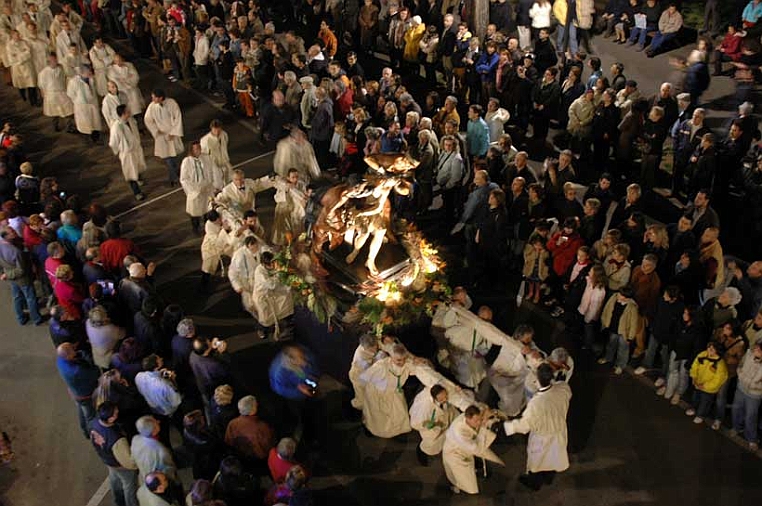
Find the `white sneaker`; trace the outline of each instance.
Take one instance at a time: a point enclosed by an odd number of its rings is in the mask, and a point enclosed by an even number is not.
[[[622,368],[617,366],[618,367],[614,367],[614,371],[613,369],[615,375],[621,375],[623,371],[623,369]]]
[[[671,399],[670,403],[673,405],[678,405],[681,399],[680,395],[678,394],[674,394]]]
[[[712,424],[711,428],[716,431],[720,429],[721,427],[721,421],[719,420],[715,420]]]
[[[703,423],[703,418],[701,417],[696,416],[693,420],[694,425],[695,424],[699,424]]]
[[[665,385],[666,382],[664,378],[659,378],[655,381],[654,386],[657,388],[659,388]]]
[[[664,396],[664,395],[666,391],[666,387],[664,386],[662,386],[657,389],[656,394],[658,396]]]
[[[602,357],[597,360],[597,364],[602,365],[606,364],[609,362],[605,359],[607,358]]]
[[[634,374],[638,376],[643,375],[647,370],[645,367],[641,366],[639,366],[639,367],[635,369]]]
[[[460,492],[461,492],[459,488],[455,486],[451,486],[450,488],[453,493],[456,494],[460,494]]]
[[[694,408],[690,408],[685,412],[686,416],[693,416],[697,413],[696,412]]]

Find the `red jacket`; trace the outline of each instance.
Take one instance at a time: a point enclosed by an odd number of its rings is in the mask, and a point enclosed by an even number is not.
[[[723,49],[723,53],[730,57],[734,61],[739,61],[741,54],[741,43],[743,38],[736,35],[726,34],[721,43],[719,48]]]
[[[572,264],[576,261],[576,255],[577,251],[584,243],[580,235],[575,232],[572,235],[568,236],[566,241],[557,244],[558,239],[563,236],[563,232],[556,232],[549,240],[547,244],[547,249],[551,252],[553,265],[553,270],[559,277],[564,275]]]
[[[133,242],[129,239],[119,237],[106,240],[100,246],[100,255],[103,266],[109,271],[113,273],[119,272],[122,267],[122,263],[125,257],[129,255],[138,255],[139,251]]]

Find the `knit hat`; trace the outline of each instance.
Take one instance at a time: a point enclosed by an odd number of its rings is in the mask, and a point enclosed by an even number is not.
[[[146,269],[142,263],[137,262],[130,265],[128,269],[131,278],[142,279],[146,277]]]

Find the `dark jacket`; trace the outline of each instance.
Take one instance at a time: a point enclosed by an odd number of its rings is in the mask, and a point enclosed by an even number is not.
[[[334,126],[333,107],[332,102],[326,98],[318,104],[313,117],[311,125],[310,136],[310,141],[328,141],[332,138]]]
[[[655,314],[655,318],[650,323],[651,329],[658,342],[665,344],[669,343],[680,330],[682,322],[683,313],[685,306],[683,302],[679,300],[672,303],[667,302],[661,297],[658,301]]]

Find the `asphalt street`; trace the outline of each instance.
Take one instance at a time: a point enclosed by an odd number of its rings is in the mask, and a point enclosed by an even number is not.
[[[657,399],[646,383],[627,374],[617,379],[585,357],[574,355],[578,363],[572,386],[575,393],[570,414],[571,469],[559,476],[553,486],[534,495],[521,490],[514,478],[523,471],[525,455],[523,438],[500,439],[495,447],[507,467],[489,467],[490,477],[480,481],[481,497],[453,496],[448,489],[440,461],[420,468],[414,454],[418,439],[415,432],[392,440],[368,439],[355,421],[347,420],[347,387],[327,378],[319,407],[324,442],[307,454],[315,470],[312,482],[320,504],[481,505],[502,504],[629,505],[642,504],[743,505],[762,500],[762,462],[724,435],[696,425],[677,408]],[[149,162],[145,202],[137,205],[122,177],[117,160],[103,144],[93,145],[83,136],[54,132],[49,120],[20,101],[15,90],[2,85],[3,118],[12,118],[26,137],[27,151],[40,176],[56,175],[64,191],[106,205],[113,215],[120,215],[127,234],[139,244],[146,256],[157,263],[157,283],[164,298],[181,304],[205,333],[229,339],[232,358],[241,379],[251,390],[267,399],[269,394],[262,383],[267,362],[277,347],[254,339],[251,323],[226,283],[218,279],[209,295],[198,295],[200,238],[192,233],[181,192],[170,193],[163,164],[152,156],[154,142],[146,136],[143,143]],[[13,438],[17,459],[11,465],[0,469],[0,500],[4,506],[91,506],[113,504],[102,485],[107,472],[78,428],[74,405],[56,371],[54,352],[46,327],[18,327],[13,319],[9,289],[1,288],[0,297],[0,383],[0,426]],[[181,104],[187,141],[200,137],[213,117],[221,119],[230,135],[230,158],[253,178],[271,171],[271,149],[256,142],[251,123],[221,110],[211,99],[167,82],[151,64],[138,62],[144,94],[159,85]],[[596,41],[606,69],[615,59],[625,63],[625,74],[636,79],[648,96],[667,76],[665,56],[651,60],[608,42]],[[510,329],[521,320],[535,323],[541,344],[547,349],[569,339],[544,315],[526,308],[514,313],[509,297],[480,301],[494,306]],[[724,105],[733,91],[729,79],[715,80],[705,99]],[[267,192],[257,199],[266,226],[271,215],[272,199]],[[710,114],[714,127],[726,120],[728,112]]]

